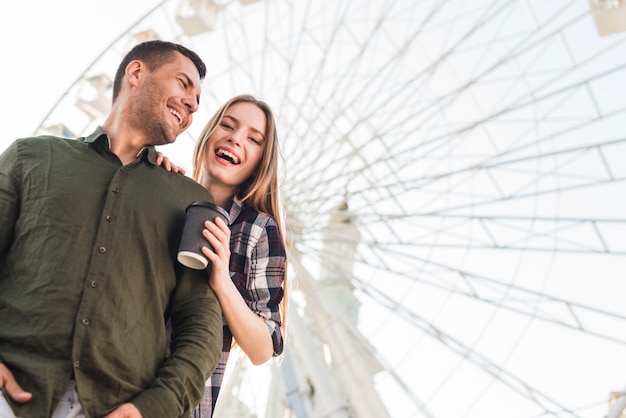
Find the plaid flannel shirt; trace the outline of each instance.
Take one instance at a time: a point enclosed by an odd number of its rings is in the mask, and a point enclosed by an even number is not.
[[[273,342],[273,356],[279,356],[283,350],[283,337],[280,327],[281,321],[279,305],[283,297],[282,287],[285,269],[286,251],[275,220],[270,217],[242,204],[238,199],[233,199],[225,209],[229,212],[231,233],[230,244],[230,275],[237,288],[251,310],[264,319]],[[212,416],[223,379],[226,365],[232,344],[232,334],[224,318],[222,357],[216,369],[206,384],[204,397],[192,415],[193,418],[206,418]]]

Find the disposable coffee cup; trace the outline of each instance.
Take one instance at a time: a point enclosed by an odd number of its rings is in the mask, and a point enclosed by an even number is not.
[[[221,217],[228,225],[229,221],[229,215],[224,209],[211,202],[201,201],[193,201],[186,209],[186,218],[177,256],[179,262],[189,268],[199,270],[205,269],[208,265],[209,261],[202,252],[201,248],[205,246],[212,249],[212,247],[202,234],[205,221],[209,220],[214,222],[217,217]]]

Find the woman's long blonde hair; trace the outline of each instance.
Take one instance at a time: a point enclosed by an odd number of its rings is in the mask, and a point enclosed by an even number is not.
[[[265,144],[258,166],[250,178],[245,181],[236,192],[236,196],[245,204],[250,206],[259,212],[264,213],[272,217],[277,223],[281,238],[286,249],[284,217],[282,203],[279,190],[278,169],[278,161],[282,156],[280,150],[275,119],[270,106],[266,103],[250,95],[238,95],[229,100],[219,108],[204,128],[194,148],[192,170],[194,179],[200,183],[203,175],[207,144],[210,136],[219,124],[227,111],[232,105],[243,102],[253,104],[263,111],[266,117]],[[283,289],[284,295],[280,305],[281,315],[281,327],[284,331],[286,322],[288,298],[287,273],[287,265],[285,265],[285,274],[283,280]]]

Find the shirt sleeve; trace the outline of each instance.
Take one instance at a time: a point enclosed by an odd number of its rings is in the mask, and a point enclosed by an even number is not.
[[[222,312],[216,296],[208,285],[205,272],[192,270],[180,267],[181,274],[172,301],[171,319],[172,327],[171,353],[158,371],[155,382],[152,387],[139,395],[132,402],[145,417],[160,417],[165,418],[189,416],[204,394],[205,383],[217,365],[221,355],[222,341]],[[176,406],[176,410],[172,410],[172,405]]]
[[[17,143],[12,143],[0,156],[0,259],[5,257],[13,238],[14,231],[19,209],[19,193],[17,185],[18,166]]]
[[[273,218],[267,218],[265,225],[261,228],[259,237],[251,252],[250,269],[247,290],[247,300],[250,307],[257,315],[264,319],[272,338],[273,344],[273,356],[279,356],[283,350],[283,338],[280,326],[281,320],[279,305],[284,295],[283,286],[286,258],[286,251],[277,226]]]

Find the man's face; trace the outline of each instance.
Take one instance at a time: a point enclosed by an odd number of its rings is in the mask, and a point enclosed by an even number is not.
[[[189,127],[193,120],[193,113],[197,112],[201,88],[201,82],[198,71],[192,61],[180,53],[176,53],[174,59],[154,71],[146,70],[143,75],[135,93],[132,120],[133,126],[145,132],[147,144],[158,145],[173,143],[179,135]]]

